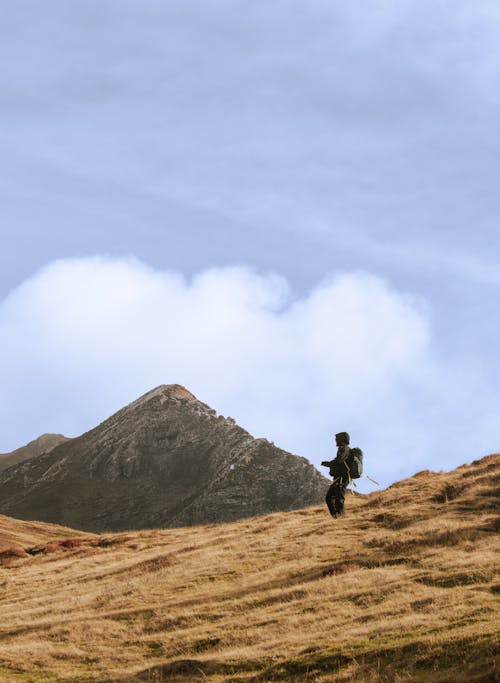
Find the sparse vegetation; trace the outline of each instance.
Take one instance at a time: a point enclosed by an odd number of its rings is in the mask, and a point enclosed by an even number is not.
[[[0,585],[1,589],[0,680],[4,682],[151,681],[229,683],[262,683],[273,681],[313,683],[420,681],[427,683],[495,682],[498,644],[498,483],[500,456],[495,455],[449,473],[424,473],[369,496],[348,496],[346,517],[333,521],[323,506],[253,518],[230,524],[100,535],[84,534],[54,526],[0,518]]]

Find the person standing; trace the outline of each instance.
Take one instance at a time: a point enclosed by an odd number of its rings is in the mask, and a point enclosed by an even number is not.
[[[347,463],[350,455],[350,435],[346,432],[340,432],[335,435],[337,450],[337,455],[332,461],[322,461],[320,465],[331,468],[329,472],[333,479],[333,484],[329,487],[325,500],[331,515],[335,518],[344,513],[345,490],[350,480],[349,468]]]

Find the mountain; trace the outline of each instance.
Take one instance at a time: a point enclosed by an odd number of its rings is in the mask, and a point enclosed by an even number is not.
[[[0,471],[15,464],[18,464],[28,459],[42,454],[48,452],[58,445],[68,440],[68,438],[61,434],[43,434],[36,439],[21,447],[9,453],[0,454]]]
[[[423,472],[371,495],[347,495],[345,516],[333,521],[324,505],[256,517],[226,524],[88,536],[60,527],[0,518],[0,531],[10,532],[10,549],[0,550],[1,651],[0,680],[4,683],[23,681],[105,682],[162,681],[172,683],[265,683],[379,683],[420,681],[427,683],[492,683],[498,681],[499,515],[500,455],[492,455],[449,472]]]
[[[306,459],[287,453],[265,439],[255,439],[231,419],[222,417],[180,385],[161,385],[125,407],[93,430],[59,445],[49,452],[0,472],[0,513],[14,517],[52,522],[90,531],[102,531],[182,526],[227,521],[270,512],[300,508],[322,501],[329,483]]]

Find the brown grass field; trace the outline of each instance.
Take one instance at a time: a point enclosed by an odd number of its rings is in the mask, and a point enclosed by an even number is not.
[[[153,530],[97,536],[47,524],[23,522],[0,516],[0,682],[139,681],[261,683],[268,681],[315,683],[414,681],[448,683],[492,682],[497,679],[500,580],[496,572],[498,557],[500,455],[493,455],[449,473],[422,472],[383,491],[346,497],[347,515],[334,521],[323,506],[247,519],[236,523],[167,530]]]

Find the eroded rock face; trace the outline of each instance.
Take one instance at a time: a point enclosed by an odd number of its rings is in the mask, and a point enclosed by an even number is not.
[[[170,527],[228,521],[273,511],[289,510],[322,502],[329,483],[306,459],[283,451],[264,439],[255,439],[230,418],[224,418],[179,385],[162,385],[128,405],[93,430],[58,446],[51,451],[0,473],[0,512],[15,517],[53,522],[81,529],[96,531]]]

